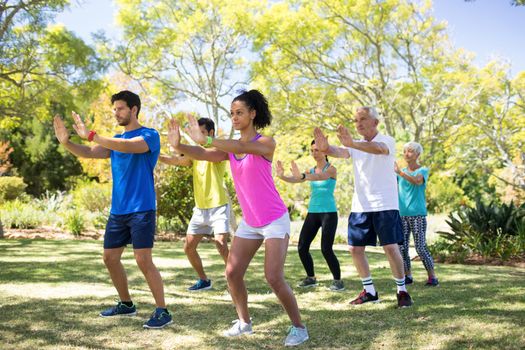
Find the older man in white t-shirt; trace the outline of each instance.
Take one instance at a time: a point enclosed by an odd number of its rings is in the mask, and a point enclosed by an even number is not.
[[[397,287],[398,307],[408,307],[412,305],[412,301],[406,289],[403,262],[399,249],[398,244],[402,244],[403,238],[401,222],[398,205],[397,181],[394,170],[395,154],[395,141],[392,137],[380,134],[377,128],[379,122],[378,115],[375,109],[371,107],[359,107],[355,113],[354,120],[358,134],[362,135],[364,140],[354,140],[346,128],[340,125],[337,130],[339,139],[344,147],[329,146],[328,140],[319,128],[314,129],[315,142],[320,151],[337,158],[352,158],[354,171],[354,190],[351,213],[348,222],[348,245],[356,268],[362,280],[364,289],[357,298],[351,301],[354,306],[368,302],[378,302],[379,298],[373,283],[365,250],[366,245],[375,246],[378,237],[388,259]]]

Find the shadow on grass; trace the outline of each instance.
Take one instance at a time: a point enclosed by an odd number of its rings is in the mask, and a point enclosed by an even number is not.
[[[368,253],[375,285],[383,302],[354,308],[347,303],[363,289],[346,251],[338,251],[347,290],[340,293],[329,292],[326,288],[297,289],[294,284],[305,274],[294,247],[291,247],[286,264],[286,275],[295,292],[303,317],[312,337],[306,348],[344,349],[413,348],[466,349],[519,348],[525,341],[522,331],[524,326],[525,285],[519,269],[493,266],[437,265],[441,286],[434,288],[424,287],[425,271],[414,263],[415,284],[408,288],[416,303],[411,309],[396,310],[395,287],[385,256],[380,253]],[[191,294],[185,289],[197,279],[193,270],[187,263],[184,267],[176,266],[185,258],[181,243],[157,243],[154,253],[155,258],[162,260],[161,272],[164,276],[167,301],[174,316],[174,324],[163,331],[142,330],[141,326],[154,308],[151,295],[142,275],[136,266],[131,252],[126,253],[124,260],[132,290],[141,292],[133,295],[139,309],[139,318],[104,319],[97,317],[100,310],[112,304],[111,300],[93,296],[63,298],[22,298],[13,293],[0,298],[0,347],[8,349],[46,349],[78,347],[104,349],[139,348],[188,349],[281,349],[289,321],[264,279],[263,252],[258,252],[246,274],[250,311],[254,321],[254,336],[235,339],[225,339],[219,335],[236,317],[235,309],[225,295],[224,264],[213,244],[200,244],[206,271],[214,281],[215,291]],[[101,259],[102,248],[100,243],[80,241],[25,241],[0,241],[0,283],[11,283],[30,289],[32,283],[49,282],[66,287],[75,283],[100,282],[112,287]],[[319,250],[312,250],[319,281],[327,286],[331,280],[331,275]]]

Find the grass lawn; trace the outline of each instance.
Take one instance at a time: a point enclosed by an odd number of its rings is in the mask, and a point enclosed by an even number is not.
[[[176,321],[164,330],[143,330],[142,325],[154,308],[151,295],[129,249],[124,255],[124,262],[139,315],[131,318],[103,319],[97,315],[104,308],[112,305],[116,295],[101,259],[101,242],[94,241],[40,240],[0,240],[0,349],[280,349],[290,322],[263,279],[263,252],[257,254],[246,275],[255,334],[227,340],[219,335],[237,316],[225,290],[224,266],[213,244],[202,243],[200,249],[208,274],[214,281],[214,291],[191,293],[185,289],[195,281],[195,276],[182,250],[182,243],[161,242],[156,244],[155,261],[164,278],[167,301]],[[311,340],[299,348],[339,349],[523,349],[525,345],[525,269],[494,266],[437,265],[436,269],[442,285],[436,288],[424,287],[425,273],[421,263],[413,262],[415,284],[408,288],[415,302],[412,308],[399,310],[395,308],[395,287],[385,258],[380,250],[372,249],[369,254],[373,278],[382,300],[379,304],[351,307],[348,303],[362,288],[345,247],[341,246],[338,253],[347,290],[336,294],[327,290],[331,277],[319,249],[313,249],[317,275],[323,286],[302,291],[294,286],[305,275],[294,246],[290,247],[285,275],[294,288],[304,320],[309,329]]]

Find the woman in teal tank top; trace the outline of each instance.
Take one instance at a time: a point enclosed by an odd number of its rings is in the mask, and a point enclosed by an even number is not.
[[[301,174],[296,164],[292,160],[292,176],[285,176],[283,165],[279,160],[277,163],[277,176],[288,183],[297,183],[306,181],[310,181],[311,195],[307,214],[300,233],[298,248],[299,256],[307,274],[306,278],[298,285],[301,287],[312,287],[317,286],[317,281],[314,270],[314,265],[312,257],[309,251],[312,242],[317,234],[320,227],[322,231],[321,246],[322,253],[328,265],[333,276],[333,281],[329,289],[336,291],[340,291],[344,290],[344,284],[341,279],[340,264],[333,250],[333,245],[337,228],[338,218],[337,209],[334,194],[337,173],[335,168],[328,161],[327,155],[319,151],[313,140],[311,146],[312,156],[317,163],[315,167],[306,172]]]

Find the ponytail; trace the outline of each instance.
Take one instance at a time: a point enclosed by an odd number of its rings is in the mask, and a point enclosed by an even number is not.
[[[253,124],[256,129],[261,129],[271,124],[272,116],[268,104],[267,100],[262,93],[257,90],[253,89],[248,91],[245,90],[241,91],[241,94],[234,98],[233,102],[238,101],[242,101],[247,105],[250,110],[256,110],[256,116],[253,121]]]

